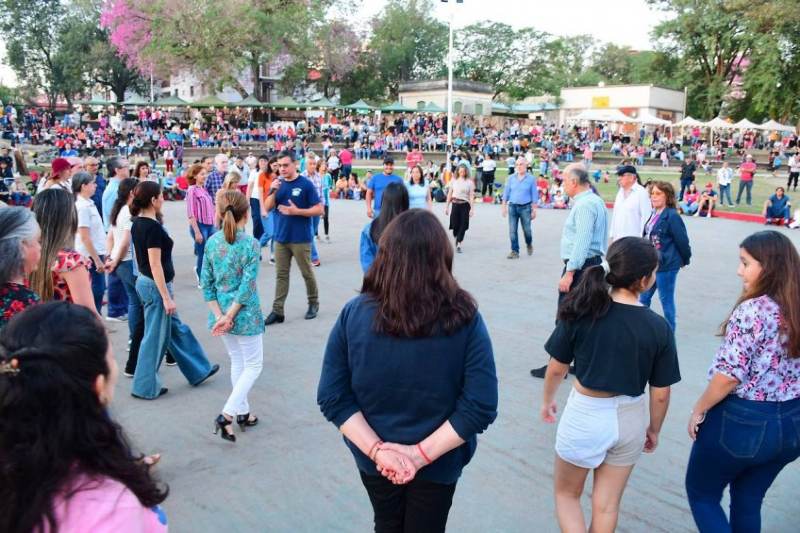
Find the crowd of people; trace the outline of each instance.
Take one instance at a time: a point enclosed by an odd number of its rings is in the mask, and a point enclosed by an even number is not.
[[[576,374],[555,439],[554,489],[558,522],[564,531],[586,531],[580,499],[588,473],[593,473],[591,530],[614,531],[626,483],[641,453],[655,453],[669,404],[670,387],[679,381],[675,290],[678,272],[689,264],[693,253],[680,210],[711,213],[716,204],[713,183],[703,196],[694,189],[694,173],[683,172],[679,194],[668,181],[641,182],[636,165],[622,164],[616,170],[619,188],[610,218],[589,165],[571,162],[562,171],[547,146],[537,157],[510,138],[508,148],[494,151],[503,134],[484,138],[479,164],[463,151],[454,155],[454,171],[430,172],[412,147],[406,177],[395,174],[393,156],[383,153],[383,170],[359,184],[369,221],[360,233],[360,261],[364,276],[360,294],[344,306],[328,338],[317,394],[321,413],[343,433],[373,507],[376,531],[444,531],[458,479],[477,449],[477,438],[497,417],[498,384],[490,335],[476,301],[451,275],[455,254],[465,253],[464,241],[479,198],[496,193],[501,215],[508,218],[510,260],[520,259],[519,227],[532,256],[537,208],[560,203],[569,208],[560,242],[557,323],[544,347],[550,361],[530,374],[544,379],[541,420],[556,423],[556,391],[568,373]],[[224,152],[186,166],[185,223],[197,259],[189,266],[173,262],[174,241],[163,222],[165,188],[146,161],[132,172],[127,151],[107,158],[103,176],[96,157],[80,158],[66,142],[28,207],[0,207],[0,434],[20,437],[0,440],[0,530],[16,533],[35,529],[92,530],[134,524],[143,531],[165,531],[167,518],[159,506],[168,494],[149,469],[154,458],[135,453],[107,411],[119,373],[101,320],[127,321],[129,350],[124,370],[134,399],[155,400],[169,392],[158,377],[162,363],[175,364],[191,386],[199,386],[218,372],[188,324],[181,321],[172,284],[180,268],[193,273],[209,310],[207,328],[221,340],[230,358],[231,391],[213,422],[216,435],[233,444],[260,420],[247,398],[264,366],[264,329],[284,323],[292,259],[304,279],[308,304],[305,320],[317,318],[321,299],[315,273],[330,226],[330,200],[340,195],[339,180],[353,178],[352,161],[364,147],[338,149],[323,144],[323,154],[291,149],[231,160]],[[693,445],[685,482],[692,514],[700,531],[759,531],[761,500],[780,470],[800,456],[800,435],[794,421],[800,414],[800,282],[784,273],[800,271],[798,251],[782,232],[766,231],[753,234],[740,244],[742,293],[722,329],[723,341],[711,365],[709,386],[697,401],[687,426]],[[265,258],[275,266],[275,296],[265,317],[257,288],[260,262]],[[781,187],[764,207],[770,222],[788,222],[786,191]],[[403,139],[442,128],[440,121],[420,120],[393,124]],[[437,188],[442,192],[453,241],[431,211]],[[492,189],[499,154],[508,154],[509,178],[498,191]],[[137,127],[158,128],[169,116],[144,115]],[[734,488],[729,517],[719,506],[723,489]],[[590,138],[607,134],[579,130],[592,161]],[[664,317],[648,309],[657,290]],[[551,193],[547,178],[559,179],[552,203],[541,198]],[[755,172],[746,156],[739,173]],[[470,169],[480,164],[480,190]]]

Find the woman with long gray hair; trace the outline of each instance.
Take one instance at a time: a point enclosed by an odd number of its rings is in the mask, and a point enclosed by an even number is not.
[[[9,207],[0,210],[0,330],[16,314],[39,301],[39,296],[28,287],[27,276],[36,269],[41,251],[39,227],[32,212],[24,207]]]
[[[36,269],[30,276],[31,288],[45,301],[54,300],[62,300],[86,306],[96,313],[87,260],[79,253],[73,249],[78,222],[73,197],[70,193],[58,188],[51,188],[38,193],[34,198],[33,211],[41,231],[41,255]]]

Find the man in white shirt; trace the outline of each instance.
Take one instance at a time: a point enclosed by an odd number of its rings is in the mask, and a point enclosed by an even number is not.
[[[617,172],[620,187],[615,200],[610,227],[609,243],[627,236],[642,237],[645,224],[652,211],[652,205],[646,189],[638,183],[639,179],[638,173],[635,167],[631,165],[624,165],[619,168]]]
[[[729,207],[733,207],[733,204],[730,190],[733,177],[733,169],[730,168],[727,160],[717,172],[717,180],[719,191],[719,200],[720,204],[725,203],[725,199],[727,195],[727,202]]]
[[[793,190],[796,191],[798,184],[798,180],[800,177],[800,150],[790,157],[788,161],[789,171],[789,176],[786,190],[788,193],[793,181],[794,185]]]
[[[327,162],[328,170],[334,180],[337,180],[340,170],[340,161],[338,157],[335,149],[331,149],[330,154],[332,154],[328,157]]]

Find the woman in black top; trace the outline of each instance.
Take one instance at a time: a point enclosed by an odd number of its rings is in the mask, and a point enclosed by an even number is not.
[[[219,365],[211,365],[202,348],[189,328],[181,322],[176,313],[176,305],[172,298],[172,281],[175,275],[172,257],[173,242],[161,223],[161,207],[164,202],[160,185],[155,182],[143,181],[135,189],[130,213],[134,216],[131,231],[131,235],[140,274],[136,281],[136,290],[143,305],[145,327],[133,379],[132,396],[142,399],[154,399],[166,393],[168,389],[161,386],[157,371],[167,347],[176,360],[182,373],[192,385],[198,385],[219,370]]]
[[[594,470],[592,530],[613,531],[616,526],[620,501],[629,476],[641,452],[653,453],[669,402],[670,386],[680,380],[673,333],[665,319],[640,304],[638,296],[653,285],[659,260],[657,251],[649,241],[635,237],[627,237],[616,241],[609,248],[606,263],[588,268],[577,287],[570,292],[559,308],[557,326],[544,347],[551,356],[546,374],[541,418],[547,423],[555,423],[557,407],[554,395],[574,361],[577,376],[557,429],[554,482],[557,514],[562,531],[586,531],[580,498],[589,471]],[[650,411],[648,416],[643,392],[649,383]]]

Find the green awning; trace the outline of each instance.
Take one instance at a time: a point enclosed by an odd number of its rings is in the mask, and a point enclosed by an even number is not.
[[[140,96],[135,94],[132,98],[128,99],[123,102],[123,105],[134,106],[140,106],[149,105],[150,101]]]
[[[345,109],[349,109],[359,111],[371,111],[375,109],[375,108],[366,103],[364,100],[361,99],[356,102],[342,107]]]
[[[184,100],[174,95],[170,95],[165,97],[157,99],[154,105],[161,106],[173,107],[180,106],[187,106],[192,105]]]
[[[403,105],[402,103],[398,101],[390,105],[381,108],[381,111],[389,113],[393,112],[397,113],[400,112],[413,112],[417,111],[416,107],[411,107]]]
[[[323,99],[307,103],[307,107],[311,109],[328,109],[337,107],[338,106],[326,98],[321,98]]]
[[[287,97],[278,100],[274,102],[265,103],[265,107],[269,107],[275,109],[304,109],[308,107],[308,104],[296,102],[292,97]]]
[[[229,103],[219,98],[215,95],[210,95],[195,101],[188,105],[192,107],[200,108],[217,107],[225,107],[229,105]]]

